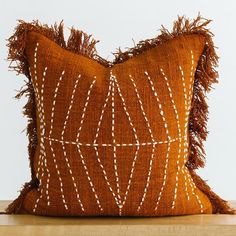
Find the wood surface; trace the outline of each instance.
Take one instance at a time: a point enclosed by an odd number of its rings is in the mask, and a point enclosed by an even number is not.
[[[48,217],[28,215],[0,215],[0,235],[12,236],[10,235],[19,236],[32,235],[37,236],[41,235],[45,236],[54,235],[60,236],[64,235],[69,236],[79,235],[84,236],[111,236],[115,235],[120,236],[159,236],[174,236],[178,235],[185,236],[232,236],[236,236],[236,215],[196,215],[168,217],[141,218],[127,217],[56,217]],[[9,201],[0,201],[0,212],[11,202]],[[236,201],[229,201],[232,207],[236,208]]]

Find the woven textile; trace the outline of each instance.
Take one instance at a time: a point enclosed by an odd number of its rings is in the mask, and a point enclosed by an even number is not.
[[[28,213],[40,215],[64,216],[101,215],[136,216],[153,216],[190,214],[220,212],[225,213],[230,211],[227,205],[210,190],[208,186],[195,174],[194,169],[204,164],[196,141],[192,138],[198,134],[192,116],[200,116],[205,106],[196,108],[197,89],[203,90],[197,83],[202,74],[198,74],[201,67],[200,62],[205,60],[206,47],[209,46],[209,32],[197,26],[198,19],[192,28],[176,35],[169,36],[164,33],[155,39],[146,41],[128,52],[118,53],[115,63],[107,62],[95,54],[94,41],[84,33],[73,29],[67,44],[63,41],[62,25],[50,29],[37,23],[29,24],[22,22],[18,27],[18,38],[11,41],[10,53],[19,49],[20,35],[23,37],[24,47],[22,51],[21,70],[29,78],[28,89],[31,94],[26,113],[31,119],[28,129],[31,141],[29,148],[32,177],[31,183],[26,184],[19,198],[7,208],[9,213]],[[183,24],[183,17],[176,24]],[[200,130],[205,128],[204,120]],[[209,84],[215,80],[214,74]]]

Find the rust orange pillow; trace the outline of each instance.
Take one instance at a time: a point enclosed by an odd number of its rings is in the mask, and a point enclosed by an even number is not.
[[[196,168],[204,166],[204,153],[203,142],[206,138],[207,132],[206,125],[208,110],[204,94],[209,91],[212,84],[218,81],[215,69],[218,57],[215,53],[211,32],[205,27],[210,22],[199,17],[193,21],[180,17],[175,23],[171,33],[163,27],[160,35],[155,38],[142,41],[129,51],[115,53],[116,59],[110,63],[96,54],[95,45],[96,41],[86,34],[72,28],[70,37],[66,42],[63,35],[63,23],[51,27],[40,25],[37,21],[30,23],[20,22],[15,33],[9,40],[9,58],[12,62],[10,67],[21,73],[25,74],[28,79],[26,87],[18,96],[25,94],[30,97],[23,113],[28,116],[29,156],[31,171],[31,181],[25,184],[18,198],[10,204],[6,210],[8,214],[29,214],[59,216],[97,216],[101,215],[126,216],[161,216],[206,213],[233,213],[227,203],[217,196],[195,172]]]

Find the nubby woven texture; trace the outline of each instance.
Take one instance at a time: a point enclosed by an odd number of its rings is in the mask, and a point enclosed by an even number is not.
[[[21,92],[19,96],[25,93],[30,97],[24,110],[29,119],[28,131],[29,137],[29,152],[32,178],[30,182],[26,183],[19,197],[7,207],[6,212],[19,214],[26,213],[56,216],[90,216],[94,215],[135,216],[158,216],[206,213],[232,213],[226,202],[219,198],[193,170],[204,165],[204,155],[203,142],[206,136],[207,105],[205,101],[205,93],[216,80],[217,74],[214,69],[218,59],[215,53],[210,31],[205,27],[209,22],[199,17],[191,22],[181,16],[175,24],[172,34],[163,28],[161,34],[153,39],[142,41],[135,47],[123,53],[117,52],[115,62],[108,62],[97,55],[93,44],[97,42],[83,32],[72,29],[68,42],[64,40],[62,23],[51,28],[36,22],[30,23],[20,22],[15,34],[9,39],[9,59],[19,64],[10,66],[29,78],[26,89]]]

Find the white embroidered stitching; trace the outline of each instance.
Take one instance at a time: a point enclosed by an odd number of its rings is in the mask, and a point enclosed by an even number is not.
[[[80,149],[80,145],[77,144],[77,148],[80,156],[81,157],[81,161],[85,170],[86,175],[93,193],[95,193],[94,194],[96,201],[97,204],[101,212],[103,209],[100,202],[97,194],[90,176],[84,158]],[[87,96],[84,107],[82,112],[80,124],[77,135],[76,142],[77,143],[79,142],[80,132],[81,132],[84,120],[87,108],[90,99],[90,95],[93,87],[96,81],[96,76],[94,76],[94,79],[91,84],[87,93]]]
[[[109,80],[109,84],[108,93],[106,97],[105,102],[103,106],[99,120],[97,127],[95,136],[94,141],[93,143],[96,144],[100,129],[101,124],[105,110],[105,109],[107,105],[107,103],[109,99],[111,92],[111,90],[112,80]]]
[[[168,167],[169,159],[170,147],[171,149],[170,143],[168,143],[167,150],[166,160],[164,170],[164,176],[160,192],[157,199],[155,210],[155,212],[158,208],[162,195],[163,192],[166,184],[167,175],[167,171]]]
[[[41,97],[42,115],[42,119],[43,129],[41,129],[41,140],[40,145],[42,148],[42,154],[44,158],[44,162],[45,168],[47,172],[47,176],[46,191],[47,204],[48,206],[50,205],[49,188],[50,173],[48,168],[47,166],[46,153],[44,143],[45,125],[44,105],[44,88],[45,80],[47,69],[47,67],[46,66],[43,73],[42,82],[41,93]]]
[[[38,113],[40,121],[40,127],[42,130],[42,122],[41,105],[41,101],[39,95],[37,76],[37,53],[39,45],[39,43],[37,43],[35,48],[34,55],[34,63],[33,67],[34,69],[34,74],[35,86],[32,82],[33,86],[37,101],[37,105]],[[36,173],[36,177],[39,179],[40,179],[39,174],[40,168],[41,170],[41,166],[42,156],[40,152],[38,163],[38,168]],[[33,78],[31,73],[31,69],[30,71],[30,75],[32,79]]]
[[[50,175],[49,168],[47,166],[47,160],[45,157],[44,161],[45,163],[45,167],[48,175],[47,176],[46,191],[47,203],[48,207],[50,205],[49,190],[49,185]]]
[[[116,78],[116,76],[111,77],[116,85],[119,97],[120,97],[123,105],[123,108],[129,121],[129,123],[131,127],[135,138],[136,144],[139,144],[139,140],[137,136],[136,128],[135,128],[131,119],[131,117],[127,109],[127,107],[123,96],[121,91],[120,87]],[[122,215],[122,209],[125,203],[126,199],[130,186],[132,179],[130,179],[133,175],[133,169],[132,169],[135,163],[134,162],[136,161],[139,148],[138,147],[135,153],[134,159],[132,164],[130,177],[128,183],[125,194],[123,201],[119,207],[119,215]]]
[[[131,170],[127,186],[126,191],[124,195],[123,201],[121,205],[122,205],[122,207],[124,206],[128,195],[128,193],[130,189],[131,183],[133,176],[135,164],[138,156],[138,151],[139,153],[140,146],[137,146],[136,149],[134,156],[134,159],[132,163]]]
[[[35,86],[32,82],[33,86],[37,101],[37,107],[40,120],[41,123],[41,116],[42,118],[41,111],[41,104],[39,96],[38,92],[39,93],[37,85],[38,85],[37,78],[37,70],[36,72],[37,66],[36,67],[37,57],[37,51],[39,44],[37,43],[35,48],[34,59],[34,72]],[[36,174],[37,179],[38,177],[39,182],[39,186],[38,191],[41,186],[42,184],[42,178],[44,174],[43,169],[44,168],[40,166],[44,163],[41,163],[42,158],[42,154],[41,152],[39,153],[38,166]],[[36,200],[33,210],[33,212],[35,212],[37,208],[39,201],[42,197],[42,193],[43,189],[41,189],[40,193],[37,199]],[[31,71],[29,68],[30,73],[30,77],[33,78],[31,72]],[[40,177],[39,173],[40,169],[42,171]],[[42,128],[41,124],[40,123],[40,128]],[[41,151],[41,147],[40,145],[40,149]]]
[[[147,71],[145,71],[144,74],[146,75],[149,82],[155,98],[157,102],[161,118],[163,122],[167,138],[168,141],[172,140],[171,139],[169,135],[169,131],[167,122],[166,121],[166,117],[165,119],[164,113],[161,102],[160,101],[156,90],[154,87],[153,81],[152,80]],[[150,160],[149,165],[148,175],[146,184],[142,198],[137,210],[138,211],[140,210],[142,205],[143,205],[147,192],[147,190],[149,186],[150,182],[150,178],[151,174],[153,161],[155,149],[156,146],[154,144],[152,147],[152,151]],[[166,157],[168,157],[168,150],[170,149],[167,149]]]
[[[119,179],[117,167],[117,162],[116,149],[115,142],[116,144],[115,135],[115,95],[114,91],[115,87],[113,77],[115,76],[113,75],[112,74],[112,69],[110,72],[110,78],[112,81],[112,88],[111,105],[112,118],[111,120],[112,124],[111,125],[111,132],[113,143],[113,156],[114,170],[116,183],[117,189],[117,196],[119,200],[119,207],[121,202],[120,190],[119,183]]]
[[[185,85],[185,82],[183,83],[183,87],[185,87],[184,91],[184,95],[186,92],[185,99],[185,109],[187,109],[185,114],[187,118],[185,118],[185,147],[189,146],[188,145],[187,140],[188,120],[188,116],[190,111],[191,101],[190,95],[188,99]],[[193,188],[192,191],[193,194],[196,198],[200,206],[201,210],[201,212],[203,212],[201,200],[200,200],[198,195],[193,192]],[[185,77],[184,74],[183,70],[181,66],[179,66],[180,72],[181,70],[181,75],[182,81],[185,81]],[[191,54],[192,61],[190,77],[191,76],[193,75],[192,71],[193,69],[193,65],[194,61],[193,54]],[[185,156],[185,162],[187,161],[188,149],[185,148],[185,153],[184,158]],[[190,184],[189,175],[189,173],[188,175],[188,178]],[[189,89],[191,89],[191,85],[190,84]],[[188,92],[191,93],[191,91]],[[185,171],[187,170],[185,169],[184,169]],[[192,79],[191,82],[193,79],[192,77]],[[188,171],[186,172],[188,173]]]
[[[35,78],[34,76],[35,82],[35,86],[33,83],[33,86],[35,93],[37,101],[37,105],[40,122],[40,137],[41,135],[40,142],[40,151],[38,163],[38,168],[36,174],[36,176],[39,180],[39,188],[41,187],[43,179],[44,173],[44,167],[46,168],[47,174],[46,193],[47,205],[50,205],[50,200],[48,192],[49,181],[50,175],[48,167],[47,169],[47,165],[46,158],[45,160],[46,154],[44,144],[44,139],[43,137],[45,133],[44,110],[43,106],[44,100],[43,102],[44,84],[45,77],[46,75],[47,67],[45,67],[42,78],[41,97],[41,99],[39,95],[39,89],[37,77],[37,53],[39,45],[39,43],[37,43],[35,48],[34,57],[34,72]],[[43,188],[42,188],[34,206],[33,211],[34,212],[36,211],[39,201],[43,196]],[[32,78],[31,69],[29,68],[30,73],[30,77]],[[41,169],[41,176],[39,176],[39,172]]]
[[[204,207],[197,193],[196,194],[194,190],[198,189],[197,188],[193,180],[192,181],[192,177],[190,175],[188,170],[185,169],[188,167],[184,166],[182,168],[182,172],[185,172],[187,174],[189,183],[191,188],[192,194],[196,197],[197,201],[200,206],[201,213],[203,213],[203,209]]]
[[[153,145],[152,148],[151,156],[149,164],[148,174],[146,184],[145,186],[143,195],[141,200],[138,206],[137,211],[141,211],[140,210],[145,200],[147,192],[150,182],[150,178],[152,170],[153,159],[156,145]]]
[[[126,107],[126,105],[123,95],[122,95],[120,87],[117,80],[115,76],[113,78],[117,88],[118,93],[122,101],[123,107],[125,112],[130,124],[133,131],[134,136],[137,144],[139,144],[139,143],[136,130],[134,126],[128,111]]]
[[[115,76],[111,74],[109,89],[99,120],[95,136],[93,143],[80,143],[79,140],[80,133],[82,128],[92,88],[96,81],[96,79],[94,79],[88,91],[86,100],[82,114],[80,124],[75,142],[65,140],[64,135],[71,108],[72,108],[75,91],[80,77],[76,80],[63,128],[61,135],[61,140],[52,138],[52,134],[55,108],[57,93],[63,76],[66,71],[63,71],[56,86],[52,105],[51,122],[49,136],[45,136],[45,121],[43,104],[44,96],[43,98],[44,82],[47,68],[46,66],[43,74],[41,92],[41,98],[39,92],[36,67],[37,59],[37,52],[39,44],[38,42],[35,49],[34,58],[35,82],[34,88],[36,97],[38,101],[37,105],[39,113],[41,134],[40,150],[40,154],[38,162],[38,167],[37,176],[39,179],[39,171],[42,170],[40,180],[41,178],[40,185],[42,184],[42,179],[45,173],[43,172],[44,166],[47,172],[46,195],[49,206],[50,204],[48,191],[50,174],[48,169],[44,144],[44,139],[48,139],[59,180],[63,203],[65,208],[68,209],[65,199],[62,180],[60,174],[56,161],[56,157],[52,145],[52,141],[61,143],[62,144],[64,156],[71,175],[79,203],[84,212],[83,204],[80,200],[77,188],[65,149],[65,144],[73,144],[77,146],[81,159],[84,168],[90,185],[94,194],[100,210],[103,211],[103,210],[89,174],[84,158],[80,149],[80,146],[89,146],[94,147],[98,162],[103,171],[104,177],[110,190],[112,193],[119,208],[119,215],[122,214],[121,210],[124,205],[130,188],[136,160],[140,146],[152,145],[152,150],[146,184],[142,198],[137,210],[139,211],[145,200],[150,181],[155,150],[157,144],[168,144],[166,155],[166,163],[165,167],[162,187],[160,192],[155,210],[157,209],[166,181],[167,170],[170,148],[170,144],[173,142],[179,141],[179,148],[177,162],[176,184],[174,192],[174,199],[172,203],[172,210],[174,207],[177,196],[178,180],[178,174],[180,170],[179,163],[179,158],[181,150],[181,140],[185,141],[184,157],[186,160],[187,129],[188,121],[188,115],[190,111],[191,101],[191,82],[189,86],[188,97],[187,99],[187,94],[185,80],[183,71],[181,66],[179,66],[182,77],[185,102],[185,125],[184,136],[182,137],[177,109],[173,99],[173,95],[167,78],[162,68],[161,69],[162,75],[164,76],[176,117],[179,135],[178,138],[172,139],[169,135],[168,125],[159,99],[152,80],[147,71],[144,72],[150,82],[151,88],[157,101],[161,116],[167,136],[167,140],[163,141],[155,141],[148,119],[144,110],[142,102],[135,83],[131,75],[129,75],[134,87],[142,113],[148,128],[152,141],[153,142],[148,142],[140,143],[137,136],[136,130],[126,107],[125,101]],[[118,93],[122,101],[123,107],[132,128],[136,142],[137,143],[116,143],[115,136],[115,85],[116,85]],[[135,146],[137,147],[135,152],[128,183],[122,203],[120,193],[118,171],[116,159],[116,147],[130,147]],[[113,147],[114,165],[117,189],[117,197],[108,181],[108,177],[99,157],[98,148],[99,146],[104,147]],[[111,106],[112,110],[112,143],[97,143],[100,128],[106,106],[110,96],[112,94]],[[198,196],[195,192],[196,188],[195,184],[190,182],[191,177],[186,169],[184,165],[181,170],[184,176],[185,182],[185,190],[189,201],[189,197],[186,182],[187,182],[185,172],[188,174],[188,180],[192,190],[192,194],[196,197],[201,208],[201,212],[203,212],[203,206]],[[190,77],[190,83],[193,79],[194,61],[194,56],[191,49],[191,55],[192,63]],[[39,202],[43,195],[43,188],[41,188],[40,195],[36,201],[34,211],[35,211]]]
[[[77,183],[76,185],[75,179],[73,175],[72,169],[70,165],[69,161],[67,157],[66,149],[64,143],[62,143],[63,154],[66,161],[67,166],[69,170],[73,184],[76,194],[77,199],[80,205],[82,211],[85,211],[84,208],[83,204],[82,204],[78,190]],[[74,86],[71,97],[70,103],[66,116],[64,123],[62,132],[61,133],[61,140],[64,141],[64,135],[66,128],[70,113],[72,107],[74,102],[74,98],[77,86],[79,81],[81,77],[81,75],[79,75],[76,80]]]
[[[190,76],[189,91],[189,95],[188,93],[189,97],[189,102],[191,102],[191,94],[193,86],[194,82],[193,84],[194,74],[194,55],[192,50],[190,51],[191,55],[191,69]],[[190,109],[189,110],[190,112]]]
[[[151,155],[151,162],[152,164],[152,159],[154,154],[155,140],[152,132],[150,123],[144,110],[143,104],[140,96],[135,82],[131,75],[129,75],[130,79],[132,83],[137,97],[139,102],[140,108],[142,112],[144,118],[147,126],[148,128],[149,133],[152,140],[153,146],[153,150],[152,148],[153,153]],[[137,147],[134,160],[132,167],[131,173],[133,174],[133,171],[139,149],[137,148],[140,146],[137,146]],[[150,172],[148,175],[148,180],[150,177]],[[144,191],[145,191],[145,195],[146,195],[146,191],[145,190],[147,190],[145,187]],[[141,207],[141,204],[140,207],[138,209],[142,208]]]
[[[188,124],[188,117],[189,113],[188,111],[187,96],[187,92],[186,88],[185,79],[182,67],[180,65],[179,68],[181,73],[182,85],[183,83],[184,100],[185,116],[184,121],[185,119],[184,129],[184,133],[186,138],[184,144],[185,148],[184,149],[184,155],[185,163],[183,164],[186,164],[186,162],[188,154],[188,145],[187,140]],[[185,189],[188,193],[187,180],[186,176],[184,173],[184,179]],[[190,200],[190,196],[188,195],[187,194],[187,199]],[[191,87],[192,86],[188,87],[191,88]]]
[[[188,114],[190,113],[191,107],[191,101],[192,99],[191,94],[193,90],[194,83],[193,79],[194,81],[194,55],[192,50],[190,51],[191,55],[191,68],[190,79],[189,92],[188,96],[189,94],[188,101]],[[201,209],[201,213],[203,213],[203,208],[204,208],[203,204],[200,199],[198,195],[199,194],[194,194],[196,197]],[[196,189],[196,186],[192,179],[192,178],[187,170],[188,178],[190,184],[191,186],[191,181],[192,181],[194,189]],[[187,143],[187,136],[185,139]],[[186,169],[185,170],[186,172]]]
[[[56,159],[56,154],[55,156],[54,150],[52,146],[52,141],[49,139],[49,145],[52,153],[53,161],[54,164],[56,169],[57,174],[60,184],[60,188],[63,204],[66,210],[68,210],[68,207],[66,202],[65,199],[64,191],[63,186],[61,175],[59,170],[58,167]],[[53,128],[54,119],[55,109],[56,100],[58,92],[59,87],[62,79],[64,75],[65,71],[62,71],[61,75],[60,76],[56,85],[55,92],[54,90],[54,95],[52,105],[51,115],[50,124],[49,138],[50,138],[52,134]]]
[[[181,148],[182,148],[182,144],[183,143],[179,142],[178,154],[177,161],[177,167],[176,178],[176,182],[174,190],[174,198],[172,202],[172,209],[174,209],[176,200],[177,198],[178,185],[179,177],[180,165],[179,167]],[[178,130],[179,138],[181,135],[181,130],[179,120],[179,116],[177,112],[177,110],[175,104],[173,106],[174,108],[177,122]],[[171,98],[172,103],[173,105],[173,101]]]
[[[119,206],[120,202],[119,204],[119,200],[115,194],[110,183],[108,179],[107,174],[104,168],[104,167],[101,162],[101,159],[99,158],[98,147],[94,146],[96,147],[94,147],[97,159],[100,166],[103,172],[103,174],[109,189],[111,192],[114,198],[117,205]]]
[[[162,104],[161,104],[159,99],[158,96],[156,89],[155,90],[153,82],[147,71],[146,71],[143,73],[147,76],[149,83],[150,81],[151,88],[158,104],[158,105],[160,112],[161,117],[163,121],[165,130],[167,137],[168,142],[170,139],[171,141],[170,135],[169,137],[169,132],[168,125],[166,121],[166,119],[164,115],[164,110],[163,112]]]
[[[132,83],[137,97],[139,102],[140,108],[142,112],[144,118],[147,126],[148,128],[149,133],[151,137],[153,143],[155,143],[155,140],[152,132],[150,123],[144,110],[143,104],[141,100],[141,98],[138,91],[137,86],[134,80],[130,74],[129,76]]]
[[[166,83],[166,84],[168,91],[169,96],[171,101],[175,116],[177,124],[178,136],[181,137],[181,131],[180,127],[179,116],[175,102],[173,96],[172,90],[169,83],[167,76],[165,74],[163,69],[161,68],[160,67],[160,71]],[[177,164],[178,168],[177,173],[178,173],[180,167],[179,166],[179,161],[181,149],[181,140],[179,140],[179,144],[177,160]],[[158,198],[155,210],[157,210],[162,194],[164,187],[162,187],[159,195]],[[165,174],[163,179],[163,183],[162,186],[166,184],[166,177],[167,175]],[[168,159],[166,159],[166,163],[165,167],[168,168]],[[177,197],[177,193],[175,190],[174,199]],[[174,205],[172,201],[172,208],[174,208]],[[167,148],[170,149],[170,146]],[[177,184],[177,181],[176,182]],[[176,189],[176,186],[175,187]]]
[[[175,103],[173,99],[172,91],[169,84],[168,80],[162,68],[161,71],[161,72],[166,81],[170,95],[171,101],[172,102],[176,117],[178,129],[178,134],[180,138],[181,135],[181,131],[180,126],[179,117]],[[178,171],[177,169],[176,178],[177,178],[174,193],[175,191],[174,199],[172,203],[172,210],[175,206],[175,202],[177,197],[178,183],[179,177],[178,179],[179,173],[179,163],[181,148],[181,143],[179,143],[179,149],[177,161]],[[184,179],[185,191],[188,200],[190,199],[186,180],[186,176],[184,174]],[[181,76],[183,85],[184,98],[186,98],[187,95],[185,85],[185,81],[183,77],[184,76]],[[188,122],[188,119],[185,115],[185,122],[184,127],[185,133],[184,131],[185,138],[187,135],[186,123]],[[185,109],[187,104],[185,99]],[[186,147],[184,149],[184,153],[186,153]],[[185,154],[184,157],[185,159]],[[185,146],[187,145],[183,145]],[[185,111],[186,113],[186,110]]]
[[[140,146],[148,146],[162,144],[166,144],[178,141],[179,140],[185,139],[185,137],[183,136],[180,138],[176,138],[168,140],[162,141],[149,142],[139,143],[116,143],[115,146],[119,147],[123,147]],[[59,142],[67,144],[71,144],[75,145],[91,147],[112,147],[115,145],[111,143],[84,143],[73,141],[63,141],[58,139],[45,136],[44,138],[55,142]]]
[[[113,190],[111,185],[108,179],[107,174],[102,163],[101,164],[101,159],[99,157],[98,146],[93,146],[94,148],[97,159],[98,162],[102,170],[104,178],[108,186],[108,187],[112,194],[114,198],[117,205],[119,206],[119,201],[114,191]],[[105,101],[103,105],[100,117],[98,123],[96,131],[95,138],[93,144],[96,145],[97,140],[99,133],[101,124],[107,103],[109,99],[111,92],[111,87],[113,82],[110,78],[109,83],[108,92],[106,96]]]

